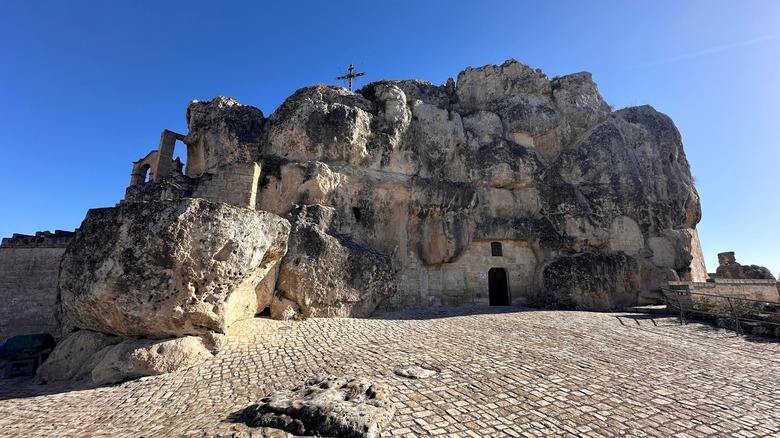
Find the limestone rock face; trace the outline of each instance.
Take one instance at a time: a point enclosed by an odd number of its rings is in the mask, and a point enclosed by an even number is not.
[[[768,268],[756,265],[741,265],[736,260],[734,252],[725,252],[718,254],[719,265],[715,274],[716,278],[731,279],[768,279],[775,280],[774,276]]]
[[[285,298],[298,304],[300,316],[349,316],[364,317],[369,316],[380,302],[394,293],[394,271],[391,259],[366,245],[356,241],[348,236],[335,236],[328,233],[335,213],[333,209],[316,205],[308,205],[293,210],[288,217],[292,224],[289,250],[282,262],[277,283],[278,299]],[[286,312],[289,307],[272,306],[272,312],[279,308],[279,312]]]
[[[313,379],[303,386],[289,391],[280,391],[273,393],[238,413],[237,418],[251,427],[271,427],[284,430],[297,435],[310,435],[352,438],[368,438],[379,437],[382,429],[391,421],[396,409],[390,400],[390,390],[386,386],[373,383],[363,378],[330,376],[323,379]]]
[[[220,96],[210,101],[192,101],[188,106],[186,118],[189,132],[184,141],[187,145],[187,158],[186,175],[192,177],[199,176],[204,173],[213,171],[218,167],[236,162],[256,161],[259,142],[265,120],[262,111],[254,107],[240,104],[233,98]]]
[[[163,374],[197,365],[213,357],[199,337],[187,336],[179,338],[166,340],[159,340],[139,339],[127,340],[114,346],[108,350],[94,367],[91,373],[93,382],[99,385],[116,383],[141,377]]]
[[[612,112],[587,71],[550,79],[542,72],[512,60],[499,65],[467,69],[440,87],[420,80],[377,81],[354,93],[338,87],[317,85],[294,92],[262,125],[253,157],[261,169],[257,182],[235,190],[251,190],[255,209],[298,218],[308,217],[314,204],[327,223],[305,219],[292,232],[293,249],[281,267],[271,308],[275,315],[364,315],[380,301],[390,307],[426,304],[479,302],[548,304],[604,309],[658,298],[661,283],[669,278],[705,281],[706,273],[695,227],[702,215],[679,133],[670,118],[645,105]],[[546,272],[559,272],[558,266],[576,267],[585,276],[585,263],[593,263],[598,279],[572,278],[582,291],[571,297]],[[188,138],[204,138],[225,126],[217,116],[212,122],[191,125]],[[352,279],[353,260],[362,259],[366,278]],[[603,285],[609,296],[589,297],[590,292]],[[236,159],[230,142],[226,141],[226,161]],[[370,285],[361,299],[356,285],[363,283]],[[217,163],[217,175],[230,163]],[[505,288],[509,297],[496,298]]]
[[[128,337],[142,336],[156,338],[215,332],[224,333],[234,320],[254,315],[258,310],[256,287],[286,252],[289,223],[276,215],[195,199],[182,199],[173,201],[123,203],[116,207],[90,210],[61,263],[60,285],[63,307],[71,320],[77,327]]]
[[[590,73],[586,72],[581,72],[556,78],[551,81],[552,92],[556,106],[567,122],[573,137],[577,138],[591,127],[607,119],[611,111],[609,106],[600,95]]]
[[[615,253],[586,253],[561,257],[552,262],[544,268],[544,292],[540,298],[541,303],[548,302],[559,307],[595,310],[608,310],[636,303],[639,277],[639,267],[635,260],[621,252]]]

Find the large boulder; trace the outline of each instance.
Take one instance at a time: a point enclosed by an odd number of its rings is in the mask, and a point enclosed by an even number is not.
[[[124,341],[107,350],[97,362],[91,372],[92,381],[99,385],[116,383],[137,378],[167,373],[201,364],[213,356],[200,337],[187,336],[185,337],[165,340],[133,339]]]
[[[88,330],[80,330],[71,334],[58,344],[44,363],[38,368],[37,379],[45,384],[60,381],[68,381],[100,385],[120,382],[142,377],[162,374],[197,365],[211,358],[213,354],[200,337],[189,336],[178,338],[161,340],[141,339],[123,339],[119,337]]]
[[[281,156],[291,160],[301,161],[314,160],[330,162],[345,162],[358,165],[369,163],[372,158],[369,142],[372,104],[361,96],[338,87],[316,85],[299,90],[285,101],[269,118],[265,131],[263,153]]]
[[[37,376],[42,382],[47,383],[66,380],[83,380],[85,376],[89,376],[94,365],[94,357],[108,347],[114,346],[123,340],[119,337],[88,330],[80,330],[70,334],[57,344],[47,359],[37,370]]]
[[[292,224],[289,250],[282,262],[277,283],[277,299],[295,303],[302,317],[319,316],[341,316],[368,317],[381,301],[391,296],[395,290],[395,270],[390,256],[381,253],[367,245],[347,236],[329,234],[335,214],[334,209],[317,205],[296,207],[288,217]],[[283,317],[289,306],[271,306],[272,316]]]
[[[273,214],[195,199],[182,199],[173,201],[123,203],[116,207],[90,210],[65,254],[61,265],[60,284],[63,308],[77,327],[128,337],[160,338],[203,334],[212,331],[224,334],[233,321],[252,316],[259,310],[255,288],[286,252],[289,222]]]

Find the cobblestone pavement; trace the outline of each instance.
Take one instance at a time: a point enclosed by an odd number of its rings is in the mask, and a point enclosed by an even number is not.
[[[515,437],[524,436],[583,436],[742,437],[779,436],[780,426],[780,384],[780,343],[747,338],[699,324],[679,325],[674,317],[479,307],[417,309],[379,315],[370,319],[313,319],[297,323],[259,319],[238,322],[226,348],[211,361],[187,370],[96,389],[81,389],[58,385],[33,385],[29,379],[0,382],[0,434],[7,436],[219,436],[264,434],[227,420],[230,415],[272,391],[297,386],[312,377],[328,373],[339,375],[353,374],[372,378],[392,386],[399,411],[381,436]],[[394,369],[415,364],[441,371],[425,380],[404,379],[393,374]],[[279,432],[267,436],[287,436]]]

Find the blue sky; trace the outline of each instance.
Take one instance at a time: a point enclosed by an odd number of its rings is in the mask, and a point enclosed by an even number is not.
[[[112,206],[123,198],[132,163],[156,147],[163,128],[186,134],[185,112],[188,101],[226,95],[260,108],[267,116],[297,88],[316,83],[333,83],[352,61],[366,75],[356,86],[380,79],[424,79],[440,85],[466,67],[500,63],[512,57],[552,76],[590,70],[604,98],[616,108],[647,103],[672,117],[679,128],[702,201],[703,219],[699,227],[708,270],[715,271],[717,252],[735,250],[739,263],[766,265],[776,275],[780,269],[778,170],[780,163],[780,1],[560,1],[556,2],[472,1],[211,2],[201,1],[3,1],[0,5],[0,141],[3,169],[0,173],[0,236],[77,227],[90,207]]]

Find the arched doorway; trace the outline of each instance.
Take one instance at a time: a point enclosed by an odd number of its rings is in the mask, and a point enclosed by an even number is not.
[[[510,304],[510,300],[508,288],[507,275],[506,270],[502,268],[491,268],[488,273],[489,299],[489,305],[499,305],[504,306]]]

